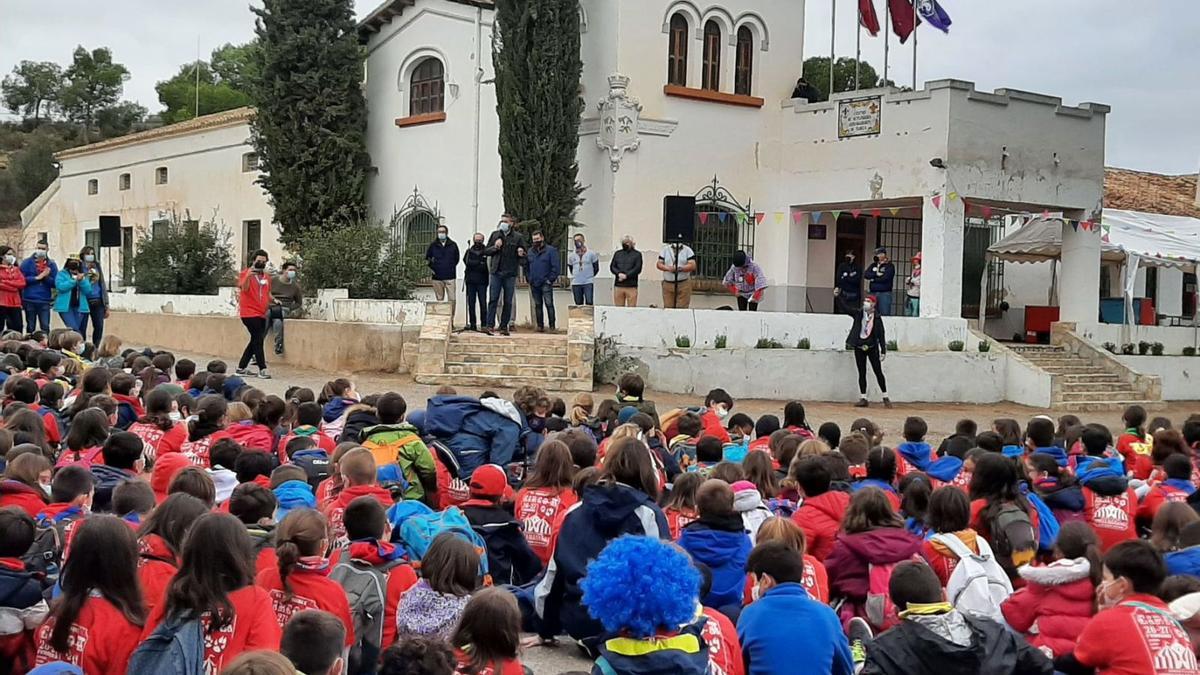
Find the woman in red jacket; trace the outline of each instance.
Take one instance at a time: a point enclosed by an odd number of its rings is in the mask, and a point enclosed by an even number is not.
[[[0,247],[0,326],[12,331],[22,332],[22,304],[21,291],[26,287],[26,279],[17,265],[17,261],[13,249],[9,246],[4,245]]]
[[[78,667],[86,673],[122,673],[126,671],[130,656],[137,647],[145,618],[145,611],[136,574],[136,544],[132,530],[119,517],[94,514],[74,529],[70,553],[60,578],[62,594],[55,602],[49,617],[36,633],[36,666],[63,660]]]
[[[539,448],[536,461],[530,477],[516,495],[514,512],[516,519],[522,523],[524,535],[531,548],[545,567],[549,562],[557,535],[556,524],[561,525],[562,519],[558,516],[579,501],[572,487],[575,470],[569,448],[563,441],[553,440],[545,443]]]
[[[339,618],[347,628],[345,639],[347,647],[355,642],[354,622],[350,614],[348,598],[343,587],[328,577],[332,570],[329,559],[323,555],[329,546],[329,526],[325,517],[313,509],[301,508],[290,511],[275,531],[275,550],[278,563],[276,568],[263,570],[257,577],[256,584],[269,592],[274,604],[276,621],[281,630],[295,612],[312,609],[327,611]]]
[[[236,372],[239,376],[249,374],[247,368],[253,358],[259,370],[258,377],[269,380],[263,343],[267,332],[267,313],[271,298],[271,277],[266,271],[268,255],[264,250],[256,250],[252,256],[250,266],[241,272],[238,282],[239,293],[238,300],[240,317],[249,334],[248,342],[239,361]]]
[[[178,405],[171,394],[166,389],[154,389],[145,396],[145,414],[128,428],[129,432],[133,433],[142,439],[147,449],[145,459],[150,462],[160,455],[181,451],[183,445],[188,439],[188,430],[185,424],[178,420]]]
[[[215,673],[243,652],[261,649],[278,651],[281,632],[275,617],[270,594],[253,584],[253,553],[250,540],[243,525],[230,515],[210,512],[197,519],[185,542],[179,569],[168,588],[166,600],[152,612],[142,635],[146,639],[166,617],[200,616],[205,633],[204,673]]]
[[[174,493],[162,502],[141,525],[138,531],[139,554],[137,564],[137,575],[140,583],[147,612],[151,612],[163,602],[168,587],[176,572],[184,538],[191,526],[198,518],[209,510],[206,504],[193,496],[183,493]]]
[[[1017,571],[1027,584],[1002,603],[1001,610],[1010,627],[1023,634],[1032,646],[1050,650],[1055,658],[1073,652],[1077,639],[1095,612],[1095,587],[1100,582],[1102,567],[1099,555],[1099,539],[1089,526],[1081,522],[1070,522],[1061,527],[1054,552],[1056,560],[1048,566],[1023,566]]]

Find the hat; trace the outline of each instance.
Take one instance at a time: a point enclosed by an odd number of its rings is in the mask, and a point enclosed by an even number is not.
[[[276,497],[277,505],[275,516],[276,521],[281,521],[292,510],[298,508],[316,508],[316,500],[311,487],[307,482],[298,480],[288,480],[276,487],[273,491]]]
[[[754,483],[744,480],[740,480],[733,483],[731,486],[732,491],[736,493],[738,492],[750,490],[756,491],[758,489]]]
[[[469,483],[470,497],[495,498],[502,497],[508,487],[507,477],[503,468],[494,464],[486,464],[478,468],[472,473]]]
[[[223,396],[227,401],[231,402],[235,400],[235,396],[238,390],[242,388],[245,384],[245,380],[240,377],[235,376],[227,378],[224,382],[222,390]]]
[[[921,252],[917,252],[912,258],[912,262],[913,261],[919,264],[922,260],[922,254]]]
[[[864,302],[868,301],[875,304],[879,304],[876,295],[870,294],[864,297]]]
[[[879,254],[887,255],[888,252],[886,248],[881,246],[881,247],[876,248],[874,252],[875,255],[881,255]]]
[[[619,411],[617,419],[618,425],[628,423],[631,419],[634,416],[639,412],[637,408],[633,406],[625,406]]]

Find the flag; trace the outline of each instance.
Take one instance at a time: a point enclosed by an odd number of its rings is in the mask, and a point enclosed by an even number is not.
[[[873,5],[874,0],[859,0],[859,21],[861,26],[873,37],[877,37],[880,30],[879,20]]]
[[[940,30],[945,33],[948,33],[952,22],[949,16],[936,0],[916,0],[916,4],[919,16],[927,21],[929,25]]]
[[[755,218],[756,224],[761,224],[764,218],[765,214],[765,213],[760,212],[755,214]]]
[[[699,221],[701,225],[705,225],[707,221],[709,214],[708,212],[702,212],[697,213]]]
[[[941,194],[938,195],[934,195],[931,200],[935,208],[936,209],[940,209],[942,200]]]
[[[913,6],[909,0],[886,0],[889,4],[893,31],[900,39],[902,45],[911,34],[915,28],[920,23],[920,19],[914,16]]]

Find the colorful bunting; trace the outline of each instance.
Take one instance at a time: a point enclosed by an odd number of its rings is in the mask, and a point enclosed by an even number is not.
[[[784,213],[776,211],[774,215],[775,224],[778,225],[783,223],[784,217]]]
[[[805,212],[801,211],[792,211],[792,218],[794,223],[799,224],[803,218]]]
[[[941,209],[942,197],[939,193],[933,196],[931,201],[936,209]]]
[[[819,222],[821,218],[821,212],[811,212],[810,217],[810,222]]]
[[[718,218],[721,224],[724,224],[728,216],[728,213],[722,211],[718,213]]]
[[[831,213],[835,222],[838,220],[842,211],[838,210],[832,210]]]
[[[1070,221],[1072,227],[1074,231],[1078,231],[1080,223],[1077,221]]]
[[[948,196],[951,201],[958,199],[959,195],[956,191],[951,191]]]
[[[980,207],[980,209],[984,219],[990,219],[992,214],[993,210],[990,206],[984,205]]]
[[[747,216],[744,212],[739,212],[735,214],[736,221],[740,225],[745,225],[747,221]]]
[[[761,224],[765,216],[765,213],[761,212],[759,212],[755,214],[755,218],[756,224]]]
[[[899,213],[901,209],[898,207],[890,207],[889,210],[891,215],[894,217]]]
[[[876,208],[877,209],[872,209],[871,208],[870,213],[873,217],[878,218],[880,217],[881,213],[880,209]]]
[[[699,212],[698,215],[699,221],[701,225],[706,224],[709,214],[708,212]]]
[[[861,209],[851,209],[851,214],[854,218],[858,218],[861,213]]]

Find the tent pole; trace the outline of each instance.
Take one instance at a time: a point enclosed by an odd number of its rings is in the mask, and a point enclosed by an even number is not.
[[[986,337],[985,322],[986,324],[986,312],[988,296],[990,289],[990,275],[987,273],[993,257],[991,253],[985,253],[983,272],[981,280],[978,321],[980,333]]]

